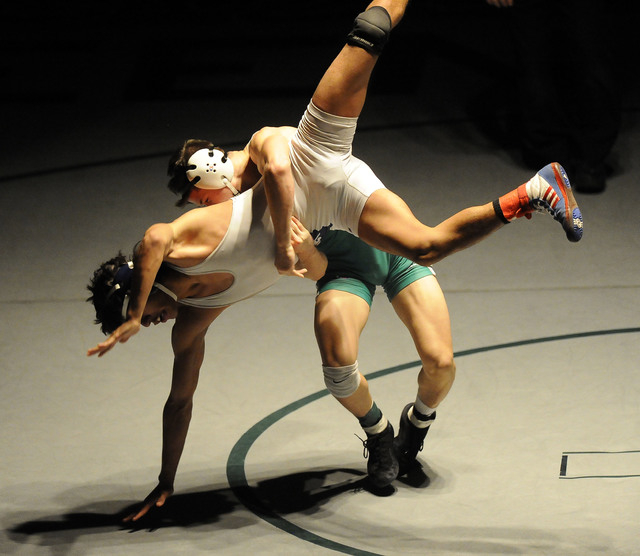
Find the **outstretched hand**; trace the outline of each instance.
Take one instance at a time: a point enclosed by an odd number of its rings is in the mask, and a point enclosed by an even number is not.
[[[104,341],[92,348],[88,350],[87,355],[90,356],[97,354],[101,357],[110,350],[118,343],[123,343],[125,342],[139,331],[141,326],[140,321],[134,319],[130,319],[121,325]]]
[[[145,499],[142,506],[138,511],[127,516],[122,520],[125,522],[134,522],[146,515],[153,507],[162,507],[166,501],[173,493],[173,489],[165,487],[159,484]]]

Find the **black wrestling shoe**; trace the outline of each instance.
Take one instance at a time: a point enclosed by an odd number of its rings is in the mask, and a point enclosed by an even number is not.
[[[408,416],[409,409],[414,405],[410,402],[403,410],[401,416],[398,434],[393,443],[396,458],[399,464],[399,476],[406,474],[408,472],[415,461],[418,453],[423,450],[423,444],[429,428],[419,428],[412,424]],[[429,418],[429,422],[432,423],[436,416],[435,411]]]
[[[376,487],[381,488],[387,486],[398,477],[399,467],[398,461],[394,452],[394,431],[391,423],[388,423],[386,429],[380,433],[370,436],[363,441],[364,449],[363,456],[368,459],[367,466],[368,475],[371,481]]]

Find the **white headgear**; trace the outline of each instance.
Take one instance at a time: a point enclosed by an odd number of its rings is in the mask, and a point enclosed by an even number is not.
[[[227,186],[235,195],[239,193],[231,184],[234,173],[234,169],[233,164],[224,151],[214,148],[204,148],[195,152],[189,159],[186,174],[192,185],[202,189],[221,189]]]

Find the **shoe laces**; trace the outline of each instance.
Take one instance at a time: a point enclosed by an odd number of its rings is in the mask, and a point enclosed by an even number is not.
[[[558,212],[556,209],[552,208],[550,204],[546,201],[541,199],[534,199],[531,203],[531,205],[537,213],[543,213],[545,212],[552,216],[554,219],[558,219]]]
[[[370,438],[366,439],[362,439],[360,436],[355,433],[354,432],[354,436],[360,440],[362,442],[363,446],[363,456],[366,460],[367,459],[369,455],[369,444],[371,439]]]
[[[363,458],[368,459],[371,454],[374,453],[379,457],[385,455],[386,453],[384,449],[378,450],[378,448],[381,444],[382,438],[382,434],[374,435],[371,436],[366,439],[363,439],[355,433],[353,434],[362,442],[363,446]]]
[[[560,200],[560,198],[554,188],[543,180],[538,174],[526,183],[526,190],[527,194],[531,200],[530,204],[533,209],[538,212],[548,212],[552,217],[557,218],[558,214],[556,207]]]

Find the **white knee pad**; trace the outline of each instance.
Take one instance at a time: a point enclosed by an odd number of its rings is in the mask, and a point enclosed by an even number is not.
[[[325,384],[333,396],[337,398],[345,398],[350,396],[355,393],[360,383],[360,374],[358,370],[358,364],[357,360],[354,364],[340,367],[331,367],[323,366],[323,371]]]

